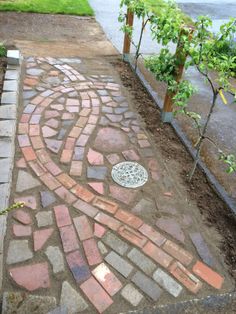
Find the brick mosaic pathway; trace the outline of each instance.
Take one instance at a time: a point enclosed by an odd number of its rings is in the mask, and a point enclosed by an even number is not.
[[[87,70],[82,60],[72,64],[61,59],[47,58],[27,58],[26,63],[26,74],[24,79],[22,112],[20,113],[17,133],[18,147],[15,166],[15,189],[12,193],[12,200],[25,202],[25,208],[17,210],[8,217],[8,230],[6,244],[6,274],[3,289],[8,292],[29,292],[34,301],[45,305],[44,313],[70,313],[116,313],[150,305],[191,299],[227,290],[230,281],[225,270],[210,251],[197,226],[193,226],[192,218],[186,214],[188,204],[182,197],[179,189],[175,187],[168,171],[157,157],[149,138],[144,130],[137,114],[131,110],[128,100],[123,94],[121,85],[110,75]],[[124,160],[137,161],[149,171],[149,181],[144,187],[137,189],[126,189],[119,186],[112,181],[110,173],[113,165]],[[181,225],[175,217],[175,207],[182,207]],[[10,294],[5,294],[5,298],[10,302]],[[23,297],[19,294],[19,307]]]

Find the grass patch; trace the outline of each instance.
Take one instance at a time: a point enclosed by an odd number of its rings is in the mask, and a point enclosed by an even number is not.
[[[73,15],[86,16],[90,16],[94,14],[94,13],[87,0],[10,0],[12,1],[6,0],[0,0],[0,11],[11,11],[24,12],[39,13],[62,14]]]
[[[0,42],[0,57],[5,57],[7,53],[7,50],[3,43]]]

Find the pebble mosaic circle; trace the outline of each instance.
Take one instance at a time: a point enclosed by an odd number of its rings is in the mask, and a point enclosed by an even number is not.
[[[120,163],[115,165],[112,170],[111,174],[114,181],[118,184],[124,187],[131,188],[135,188],[143,186],[147,181],[148,179],[148,174],[145,168],[141,165],[135,162],[122,162]]]

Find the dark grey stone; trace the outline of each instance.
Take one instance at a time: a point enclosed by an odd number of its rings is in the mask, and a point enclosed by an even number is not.
[[[69,313],[66,307],[62,306],[60,306],[51,311],[46,314],[69,314]]]
[[[127,108],[115,108],[115,113],[117,114],[121,114],[127,111]]]
[[[62,128],[61,128],[58,134],[57,139],[59,140],[61,140],[65,137],[66,131],[67,133],[66,129]]]
[[[153,279],[164,289],[169,292],[169,293],[175,297],[178,297],[182,290],[182,286],[178,283],[170,276],[162,270],[160,269],[161,268],[157,269],[153,275]]]
[[[113,108],[111,107],[103,106],[102,108],[102,112],[105,113],[113,113]]]
[[[7,264],[13,264],[29,260],[29,259],[33,258],[33,255],[31,249],[30,251],[28,240],[12,240],[11,242],[10,240],[7,256],[7,261],[6,259]]]
[[[139,271],[132,277],[131,281],[137,286],[152,299],[156,302],[159,298],[162,292],[162,289],[151,279]]]
[[[41,212],[37,213],[35,217],[36,217],[38,227],[42,227],[49,226],[53,224],[53,219],[52,212],[50,211],[39,211]]]
[[[140,149],[140,152],[143,157],[150,157],[154,156],[153,150],[150,148],[142,148],[144,149]]]
[[[24,91],[23,94],[23,98],[25,99],[29,99],[37,95],[37,92],[35,91]]]
[[[80,161],[78,160],[82,161],[84,157],[84,150],[86,150],[82,147],[75,147],[74,151],[73,160]]]
[[[26,73],[33,76],[38,76],[44,73],[44,70],[40,69],[32,68],[31,69],[27,69]]]
[[[113,97],[114,101],[119,102],[119,103],[124,101],[127,99],[123,96],[115,96]]]
[[[148,275],[151,275],[154,271],[156,269],[156,265],[147,257],[145,255],[135,248],[134,248],[127,254],[128,258],[144,272]]]
[[[56,273],[58,273],[64,271],[65,267],[64,264],[64,260],[63,255],[58,247],[48,246],[45,252],[53,268],[53,272]]]
[[[104,180],[107,174],[107,168],[103,166],[95,166],[91,167],[88,167],[87,170],[87,177],[91,179],[93,179]]]
[[[105,117],[101,117],[100,122],[99,120],[99,125],[106,126],[110,123],[108,119]]]
[[[113,251],[112,251],[105,257],[105,261],[109,264],[121,274],[126,278],[129,276],[133,269],[133,266],[126,261]]]
[[[211,253],[210,252],[208,247],[202,236],[199,232],[194,232],[196,233],[191,233],[189,234],[192,241],[198,253],[204,262],[205,263],[212,267],[215,266],[215,261]]]
[[[61,293],[60,304],[61,306],[65,306],[68,310],[70,314],[75,314],[81,312],[82,312],[88,308],[88,305],[79,292],[78,292],[74,289],[71,286],[67,281],[64,281],[62,285],[62,289]]]
[[[44,208],[48,206],[53,204],[56,200],[56,199],[53,193],[48,191],[41,191],[40,193],[41,199],[41,203]]]
[[[127,251],[129,248],[129,246],[123,241],[114,234],[111,232],[107,232],[103,238],[102,239],[103,242],[109,246],[120,255],[124,255]]]

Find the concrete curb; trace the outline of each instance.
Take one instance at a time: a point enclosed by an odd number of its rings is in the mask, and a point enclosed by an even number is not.
[[[7,68],[4,79],[3,90],[0,105],[0,211],[9,206],[9,202],[12,178],[12,173],[14,165],[15,145],[16,126],[17,116],[17,109],[19,102],[19,91],[21,67],[21,58],[19,50],[7,50]],[[2,287],[3,252],[4,240],[6,229],[7,215],[0,216],[0,290]]]
[[[207,167],[203,161],[199,161],[198,165],[205,174],[209,182],[212,186],[217,194],[225,203],[231,211],[233,215],[236,215],[236,201],[230,197],[223,187],[217,180]],[[177,121],[172,121],[170,124],[175,131],[177,135],[188,151],[193,158],[196,154],[196,150],[193,147],[191,143],[188,139],[186,135],[182,130]],[[136,74],[138,77],[141,83],[145,88],[157,106],[161,111],[162,107],[161,105],[163,101],[153,89],[139,69],[137,68]],[[126,60],[134,72],[134,66],[131,60],[126,56],[125,62]]]

